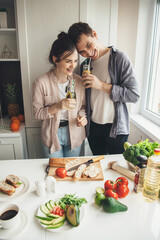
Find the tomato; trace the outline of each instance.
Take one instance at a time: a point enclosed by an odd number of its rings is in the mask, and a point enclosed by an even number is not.
[[[121,184],[121,186],[120,184],[116,190],[116,194],[117,193],[119,198],[123,198],[127,196],[129,192],[129,190],[128,186],[127,186],[123,184]]]
[[[52,213],[56,215],[63,216],[63,214],[66,212],[59,206],[54,206],[52,210]]]
[[[64,168],[57,168],[55,172],[57,176],[62,177],[60,178],[65,178],[67,174],[67,170]]]
[[[118,199],[118,195],[115,191],[111,189],[107,189],[105,192],[105,196],[108,197],[112,197],[116,199]]]
[[[124,185],[128,186],[128,180],[124,177],[118,177],[116,180],[117,185],[119,186],[120,185]]]
[[[61,211],[60,207],[56,209],[55,213],[56,215],[60,215],[60,209]]]
[[[117,185],[114,181],[110,180],[107,180],[104,184],[104,186],[105,190],[109,189],[116,190],[117,189]]]
[[[59,215],[60,216],[64,216],[62,215],[66,212],[62,209],[61,208]]]

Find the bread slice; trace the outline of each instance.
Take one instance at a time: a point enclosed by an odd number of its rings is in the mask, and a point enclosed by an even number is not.
[[[101,170],[100,168],[93,166],[95,165],[90,165],[89,168],[88,166],[84,172],[84,174],[86,177],[95,178],[100,174]]]
[[[19,183],[18,185],[19,181],[19,178],[16,176],[12,174],[11,174],[7,176],[6,179],[6,183],[7,183],[15,187],[15,188],[19,187]]]
[[[71,177],[75,174],[76,170],[71,170],[73,171],[67,171],[67,176]]]
[[[82,176],[82,175],[86,168],[87,167],[86,164],[83,164],[79,166],[74,175],[73,178],[74,181],[78,181]]]
[[[10,195],[11,195],[15,192],[15,188],[9,184],[4,181],[0,181],[0,191],[2,191],[7,194]]]

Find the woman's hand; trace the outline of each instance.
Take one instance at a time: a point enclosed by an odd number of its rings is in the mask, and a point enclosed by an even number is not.
[[[84,116],[79,116],[76,118],[77,126],[80,127],[85,127],[83,126],[87,125],[87,118]]]
[[[77,101],[76,99],[67,98],[63,98],[65,99],[62,99],[60,103],[61,109],[62,110],[70,110],[75,109]]]
[[[58,111],[65,110],[71,110],[75,109],[77,101],[75,100],[77,99],[73,99],[66,98],[62,99],[59,103],[54,104],[48,108],[50,109],[48,110],[51,115],[52,115],[58,112]]]

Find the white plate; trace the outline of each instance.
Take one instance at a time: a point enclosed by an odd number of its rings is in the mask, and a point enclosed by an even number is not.
[[[0,201],[8,201],[12,200],[21,196],[28,191],[30,184],[27,178],[23,177],[19,177],[21,183],[22,181],[22,183],[19,187],[15,189],[15,193],[12,193],[14,194],[10,196],[2,192],[0,192]]]
[[[21,212],[21,216],[19,217],[21,217],[20,221],[17,226],[16,226],[12,229],[0,229],[0,239],[7,239],[12,238],[17,235],[24,230],[25,227],[27,226],[28,220],[26,213],[24,211],[20,210]]]
[[[49,231],[54,232],[62,232],[72,230],[78,228],[80,226],[82,221],[83,221],[85,214],[85,210],[84,203],[80,208],[80,225],[77,227],[73,227],[66,219],[64,225],[62,227],[55,229],[46,229],[46,225],[41,224],[39,219],[37,219],[42,227]],[[37,215],[42,217],[46,217],[46,216],[40,209],[40,208],[39,206],[37,213]],[[40,206],[43,205],[45,205],[46,202],[45,202],[40,205]],[[61,198],[57,198],[53,201],[58,201],[56,200]]]

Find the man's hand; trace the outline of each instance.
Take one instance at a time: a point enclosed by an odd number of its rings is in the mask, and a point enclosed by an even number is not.
[[[87,88],[94,88],[100,90],[105,91],[110,94],[111,94],[111,92],[112,84],[109,84],[102,81],[98,79],[95,75],[89,74],[84,73],[82,76],[82,85],[86,87]]]
[[[85,84],[86,88],[90,88],[90,87],[101,90],[102,86],[102,81],[99,80],[95,75],[89,74],[84,73],[82,76],[82,83],[83,87]]]
[[[86,125],[87,124],[87,120],[85,116],[78,116],[76,119],[77,125],[78,127],[82,127]]]

